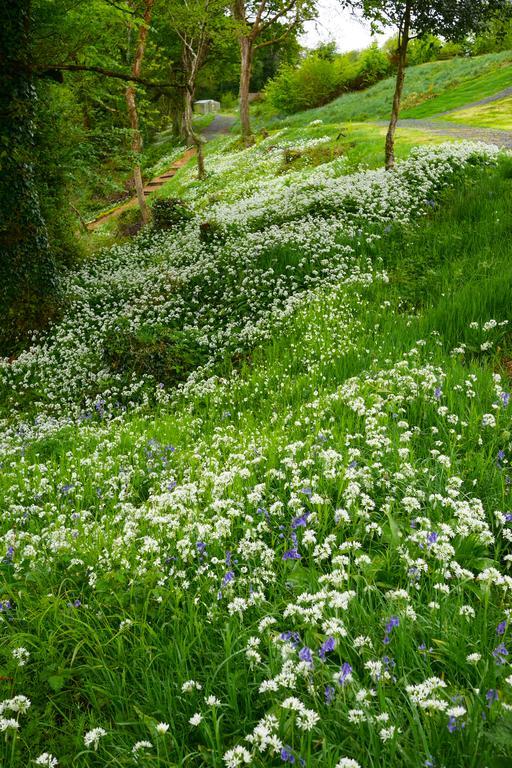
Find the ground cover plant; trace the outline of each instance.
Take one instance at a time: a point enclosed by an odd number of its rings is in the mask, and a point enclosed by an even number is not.
[[[285,154],[295,147],[287,135],[278,137],[225,159],[225,167],[209,179],[211,199],[205,206],[185,168],[178,174],[191,216],[170,230],[146,233],[87,262],[66,281],[67,309],[59,323],[13,361],[2,360],[1,586],[1,764],[8,766],[262,766],[292,763],[326,768],[508,765],[512,739],[510,454],[512,447],[510,388],[510,161],[490,145],[461,143],[418,148],[389,175],[380,169],[349,173],[342,155],[313,166],[286,168]],[[297,149],[306,154],[324,146],[321,124]],[[236,188],[235,166],[258,169]],[[216,200],[217,184],[225,185],[226,196]]]

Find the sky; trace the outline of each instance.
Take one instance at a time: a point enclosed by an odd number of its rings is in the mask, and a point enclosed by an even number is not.
[[[339,51],[345,51],[366,48],[374,39],[381,43],[392,35],[392,30],[383,35],[378,35],[372,38],[369,24],[360,19],[355,18],[350,12],[341,10],[338,0],[319,0],[319,12],[317,20],[313,22],[306,22],[305,31],[301,38],[302,44],[308,47],[315,47],[321,42],[335,41]]]

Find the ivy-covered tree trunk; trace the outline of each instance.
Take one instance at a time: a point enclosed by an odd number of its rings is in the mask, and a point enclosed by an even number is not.
[[[30,331],[39,328],[46,323],[55,310],[57,291],[57,267],[50,248],[46,226],[41,213],[37,190],[35,185],[33,140],[34,130],[34,110],[37,98],[30,66],[30,0],[2,0],[2,23],[0,27],[0,149],[0,354],[11,354]]]

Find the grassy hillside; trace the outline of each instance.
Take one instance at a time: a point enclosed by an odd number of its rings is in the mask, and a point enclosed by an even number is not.
[[[466,109],[460,110],[445,116],[444,119],[453,122],[480,127],[486,127],[504,130],[512,131],[512,97],[501,99],[482,105]]]
[[[406,73],[403,102],[404,117],[425,117],[466,104],[492,94],[510,85],[512,81],[512,51],[495,54],[489,54],[471,58],[461,58],[409,67]],[[388,78],[362,92],[348,93],[325,106],[288,117],[285,121],[287,125],[297,126],[304,125],[315,119],[321,119],[328,123],[385,119],[389,116],[395,78]]]
[[[453,768],[506,768],[511,744],[512,677],[510,667],[510,462],[511,450],[509,299],[511,282],[510,163],[490,148],[462,144],[422,148],[389,175],[380,170],[349,174],[340,157],[282,174],[283,153],[261,147],[226,157],[209,202],[207,222],[194,182],[180,181],[200,214],[175,231],[149,234],[97,256],[67,282],[68,310],[54,331],[13,362],[0,363],[3,392],[0,490],[2,501],[2,679],[0,763],[7,768],[32,765],[93,766],[268,766],[291,762],[322,768],[449,766]],[[323,147],[304,139],[303,153]],[[240,169],[258,169],[241,182]]]
[[[425,117],[451,110],[495,94],[502,90],[511,86],[512,67],[504,64],[500,67],[482,75],[473,77],[454,87],[450,87],[438,95],[408,110],[406,101],[403,116],[418,118]]]

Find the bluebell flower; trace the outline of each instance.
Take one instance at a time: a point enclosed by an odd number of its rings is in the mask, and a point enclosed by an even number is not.
[[[235,579],[235,575],[233,571],[228,571],[223,578],[222,585],[222,586],[226,586],[229,583]]]
[[[319,650],[319,654],[320,658],[325,659],[327,653],[332,652],[335,647],[335,638],[330,637],[322,644]]]
[[[504,664],[508,655],[508,651],[504,643],[500,643],[493,651],[492,654],[497,664]]]
[[[341,668],[341,672],[338,678],[338,683],[343,686],[349,680],[353,670],[351,666],[348,662],[344,662]]]
[[[507,621],[505,620],[501,622],[497,626],[496,630],[496,634],[501,636],[505,633],[507,626]]]
[[[489,708],[491,707],[493,703],[499,700],[499,695],[497,690],[495,689],[489,689],[486,693],[485,697],[488,703]]]
[[[292,530],[294,530],[298,527],[302,526],[306,527],[308,518],[309,517],[311,512],[307,511],[302,515],[298,517],[297,517],[292,521],[291,526]]]
[[[304,646],[299,652],[299,659],[308,663],[311,664],[313,663],[313,657],[312,652],[310,648],[306,646]]]

